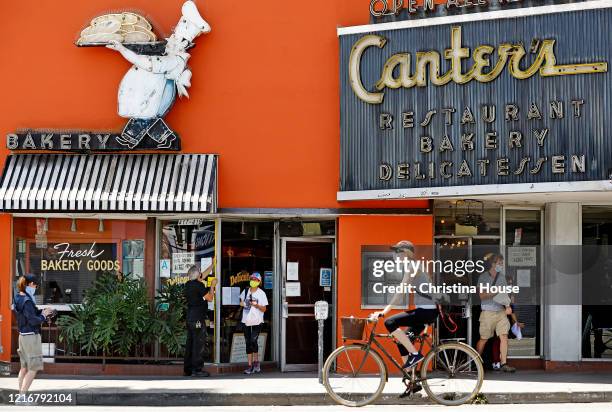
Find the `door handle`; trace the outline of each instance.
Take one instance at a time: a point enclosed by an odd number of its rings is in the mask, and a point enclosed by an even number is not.
[[[282,317],[286,319],[289,315],[288,310],[288,304],[287,302],[283,302],[282,307]]]

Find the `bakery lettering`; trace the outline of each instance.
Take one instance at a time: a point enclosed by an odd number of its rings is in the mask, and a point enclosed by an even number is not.
[[[383,102],[386,88],[396,89],[401,88],[425,87],[430,83],[436,86],[443,86],[452,81],[458,84],[466,84],[473,80],[482,83],[488,83],[498,78],[507,67],[512,77],[520,80],[527,79],[539,73],[541,77],[600,73],[607,72],[609,65],[605,62],[561,65],[557,63],[554,50],[555,40],[551,39],[533,41],[531,49],[537,55],[529,67],[523,68],[521,64],[527,52],[522,44],[502,43],[497,48],[497,61],[493,62],[491,58],[496,50],[493,46],[481,45],[475,48],[472,55],[472,63],[466,72],[462,71],[462,61],[470,57],[470,49],[462,46],[462,27],[451,27],[451,47],[443,52],[444,58],[450,62],[450,68],[446,73],[442,73],[440,52],[434,51],[417,52],[412,66],[413,55],[406,53],[397,53],[388,58],[384,65],[379,79],[374,86],[376,91],[370,92],[365,88],[360,72],[361,62],[367,49],[371,47],[384,48],[388,40],[381,36],[372,34],[364,36],[353,45],[349,61],[349,78],[351,86],[358,98],[369,104],[379,104]]]
[[[98,259],[105,251],[96,249],[96,243],[94,242],[86,249],[73,249],[70,243],[60,243],[53,246],[55,251],[53,255],[58,259],[41,259],[41,271],[79,271],[83,270],[94,271],[116,271],[120,269],[119,260],[102,260]]]

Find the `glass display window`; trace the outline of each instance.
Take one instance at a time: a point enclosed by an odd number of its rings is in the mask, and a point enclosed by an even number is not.
[[[105,272],[137,273],[144,277],[144,256],[146,224],[144,220],[117,220],[38,218],[15,218],[13,228],[15,257],[14,278],[15,283],[21,275],[34,274],[40,278],[40,286],[35,296],[36,304],[59,305],[80,304],[83,300],[85,292],[93,283],[97,277]]]

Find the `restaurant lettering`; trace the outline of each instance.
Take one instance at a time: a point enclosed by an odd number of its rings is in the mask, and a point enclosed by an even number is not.
[[[555,140],[548,127],[542,127],[542,120],[549,119],[553,121],[570,121],[580,119],[583,115],[583,110],[586,103],[584,99],[573,99],[569,101],[553,101],[545,106],[533,101],[526,109],[510,102],[501,107],[492,104],[484,104],[479,107],[467,106],[458,108],[449,106],[429,109],[420,113],[415,110],[405,111],[396,116],[390,113],[380,113],[378,121],[379,129],[389,131],[397,127],[404,130],[418,129],[417,145],[418,151],[423,155],[451,153],[457,151],[466,154],[477,152],[495,152],[505,146],[510,153],[519,152],[531,142],[533,147],[545,148],[548,140]],[[552,174],[585,173],[588,166],[585,154],[579,153],[567,155],[557,154],[534,156],[503,156],[492,160],[487,158],[468,160],[464,159],[460,162],[446,161],[437,162],[433,161],[391,164],[383,162],[379,165],[378,176],[381,181],[387,181],[393,178],[404,180],[414,179],[419,180],[440,178],[445,179],[479,176],[537,175],[547,168]],[[459,124],[463,127],[475,124],[479,122],[490,127],[489,131],[480,135],[464,130],[456,136],[450,132],[439,136],[430,135],[425,129],[437,121],[448,127]],[[509,126],[521,119],[541,126],[526,130],[510,127],[502,132],[491,126],[499,119]]]
[[[362,60],[367,49],[371,47],[384,48],[388,41],[385,37],[373,34],[363,36],[355,43],[351,51],[348,68],[351,87],[359,99],[370,104],[379,104],[383,102],[386,88],[397,89],[402,88],[425,87],[429,84],[440,86],[453,82],[459,84],[466,84],[472,81],[487,83],[497,79],[507,67],[513,78],[521,80],[527,79],[537,74],[544,77],[601,73],[608,72],[608,62],[601,62],[577,64],[558,64],[554,50],[555,40],[551,39],[533,39],[529,49],[536,57],[529,67],[523,68],[527,51],[522,43],[504,43],[495,48],[488,45],[481,45],[475,48],[472,55],[470,49],[462,46],[462,27],[451,27],[451,47],[443,52],[443,57],[451,67],[443,74],[441,64],[442,58],[439,52],[431,50],[415,53],[415,58],[409,53],[397,53],[388,58],[383,66],[379,80],[375,83],[376,92],[371,92],[364,86],[360,71]],[[468,71],[462,69],[471,53],[473,61],[468,61]],[[492,59],[496,54],[496,60]]]

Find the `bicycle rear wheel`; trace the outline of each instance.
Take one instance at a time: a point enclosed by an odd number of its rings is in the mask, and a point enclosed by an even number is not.
[[[437,403],[444,405],[453,406],[464,404],[470,401],[479,393],[484,377],[484,369],[478,353],[469,346],[459,343],[445,343],[430,351],[423,361],[421,372],[422,385],[429,397]]]
[[[356,407],[368,405],[379,397],[386,383],[387,373],[386,367],[380,355],[372,350],[366,351],[362,345],[353,344],[338,348],[328,357],[323,368],[323,383],[330,397],[336,402],[342,405]]]

